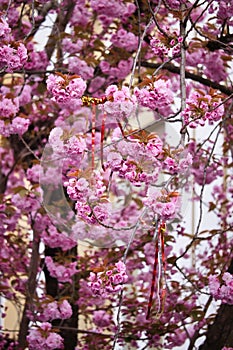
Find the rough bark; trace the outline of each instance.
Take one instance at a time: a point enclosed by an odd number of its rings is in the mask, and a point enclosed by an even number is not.
[[[32,246],[32,251],[29,269],[29,273],[27,285],[27,293],[23,311],[23,314],[21,319],[19,335],[18,337],[19,349],[25,349],[27,345],[26,338],[28,331],[28,326],[30,321],[27,315],[27,311],[30,310],[34,303],[34,297],[37,285],[37,281],[36,280],[38,269],[40,256],[39,255],[39,238],[36,232],[34,232],[34,234]]]
[[[222,304],[219,309],[217,313],[216,317],[213,323],[208,328],[205,341],[199,348],[199,350],[221,350],[224,346],[229,347],[233,347],[233,305]],[[233,275],[233,258],[230,265],[228,271]]]
[[[74,350],[77,345],[78,323],[78,306],[76,303],[78,299],[78,278],[75,274],[73,278],[73,283],[69,285],[64,284],[64,286],[59,288],[58,282],[56,278],[51,277],[45,265],[44,269],[46,284],[46,293],[56,299],[58,299],[60,294],[63,298],[67,298],[72,307],[73,314],[69,319],[61,320],[60,319],[52,321],[53,328],[59,329],[59,333],[64,340],[64,350]],[[54,248],[46,247],[45,252],[45,256],[51,256],[53,259],[58,252],[59,252],[59,248]],[[68,252],[76,257],[77,254],[77,246]]]

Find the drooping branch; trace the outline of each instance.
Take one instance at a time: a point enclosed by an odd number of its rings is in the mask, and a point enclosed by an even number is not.
[[[33,23],[32,27],[30,31],[27,35],[25,39],[25,40],[29,38],[29,37],[33,37],[37,32],[41,25],[45,20],[48,13],[52,8],[53,10],[54,2],[55,1],[48,1],[50,2],[46,2],[41,9],[38,9],[37,7],[38,13],[38,14],[36,18],[37,19],[33,18]],[[34,16],[33,14],[32,16]]]
[[[58,40],[58,35],[63,32],[64,32],[67,25],[69,21],[72,16],[76,1],[72,0],[69,0],[67,4],[66,12],[64,14],[64,10],[61,10],[58,14],[55,22],[54,23],[51,33],[47,42],[45,46],[45,51],[49,60],[50,60],[53,54],[57,44]]]
[[[180,45],[181,62],[180,67],[180,91],[181,107],[181,111],[182,113],[185,109],[186,105],[186,78],[185,74],[186,58],[185,43],[186,23],[183,18],[181,18],[180,23],[180,36],[181,36],[183,40]],[[181,4],[180,8],[181,10],[182,17],[184,17],[183,14],[184,14],[185,4]],[[181,134],[181,144],[184,144],[185,138],[185,133]]]
[[[180,80],[181,100],[181,111],[184,111],[186,104],[186,83],[185,78],[186,78],[185,74],[186,58],[185,45],[184,41],[186,29],[184,20],[182,19],[180,22],[180,34],[183,39],[180,49],[181,55],[180,75]],[[181,6],[181,14],[183,10],[184,12],[185,6],[183,3]]]
[[[185,69],[185,77],[194,81],[196,81],[208,87],[210,87],[218,90],[227,95],[231,95],[233,93],[233,89],[229,88],[218,83],[205,78],[199,75],[189,72]],[[167,63],[163,65],[163,69],[168,70],[168,71],[176,74],[180,74],[180,67],[174,65],[170,63]],[[156,69],[160,67],[162,63],[154,63],[143,61],[142,60],[141,65],[141,66],[149,68]]]

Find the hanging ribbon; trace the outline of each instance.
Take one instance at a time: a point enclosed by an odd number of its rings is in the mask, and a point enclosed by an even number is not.
[[[107,116],[105,112],[104,113],[102,118],[101,131],[101,138],[100,153],[101,165],[103,170],[105,170],[103,163],[103,143],[104,139],[105,125],[106,118]]]
[[[157,307],[156,315],[157,319],[162,314],[164,307],[166,295],[165,273],[166,271],[166,260],[164,246],[164,235],[166,231],[166,225],[164,221],[158,224],[158,230],[156,227],[155,244],[155,251],[153,271],[152,278],[150,295],[148,305],[146,319],[148,320],[150,316],[155,290],[156,288],[156,298],[157,304],[156,309]],[[157,280],[157,285],[155,284]]]
[[[92,103],[92,142],[91,146],[92,156],[92,171],[94,170],[95,166],[95,132],[96,116],[96,104],[94,103]]]
[[[110,97],[107,99],[106,95],[101,98],[98,98],[86,96],[82,96],[82,100],[83,106],[91,106],[92,108],[92,141],[91,145],[92,161],[92,170],[94,170],[95,164],[95,143],[96,123],[96,106],[100,104],[103,104],[108,100],[112,98]],[[104,171],[103,160],[103,146],[105,127],[106,115],[105,111],[102,119],[101,130],[101,139],[100,152],[101,164]]]

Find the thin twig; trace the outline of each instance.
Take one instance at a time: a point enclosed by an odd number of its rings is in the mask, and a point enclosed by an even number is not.
[[[145,28],[141,37],[139,43],[136,55],[135,57],[133,66],[130,80],[129,87],[131,89],[133,82],[136,68],[138,60],[141,50],[142,43],[146,34],[148,29],[152,23],[154,19],[151,17],[148,23]],[[159,0],[156,11],[155,10],[154,16],[156,15],[159,10],[159,9],[161,5],[161,0]]]
[[[156,15],[158,13],[158,9],[156,12],[156,14],[154,13],[154,12],[151,6],[150,1],[151,0],[147,0],[148,7],[150,11],[156,26],[163,35],[167,38],[169,38],[168,34],[162,29],[158,22],[156,18]],[[160,7],[161,3],[160,4],[160,6],[158,3],[159,8]]]
[[[185,33],[186,31],[184,18],[182,18],[180,22],[180,35],[182,38],[183,39],[181,43],[180,44],[181,60],[180,69],[180,81],[181,99],[181,112],[185,110],[186,104],[186,88],[185,71],[186,61],[185,42]],[[185,139],[185,133],[181,133],[181,143],[183,146]],[[185,10],[185,5],[183,4],[181,4],[181,11]]]
[[[22,141],[25,146],[35,158],[36,159],[39,161],[42,161],[40,159],[30,147],[23,138],[22,136],[19,136],[20,140]]]
[[[199,208],[200,212],[198,221],[195,232],[191,241],[186,247],[184,251],[180,256],[176,258],[176,262],[184,256],[189,250],[192,246],[197,237],[200,226],[202,221],[203,215],[203,195],[205,187],[207,174],[207,170],[210,160],[212,156],[219,137],[220,136],[221,128],[221,124],[220,127],[213,145],[209,156],[204,168],[203,177],[203,182],[200,193],[200,197]]]
[[[137,51],[134,60],[131,76],[129,85],[129,89],[131,89],[133,82],[136,68],[138,60],[139,55],[140,55],[142,43],[146,34],[148,29],[152,23],[153,22],[153,18],[150,18],[150,19],[144,30],[144,31],[140,39]]]
[[[4,18],[8,17],[7,16],[12,3],[12,0],[9,0],[8,3],[7,8],[4,14]]]

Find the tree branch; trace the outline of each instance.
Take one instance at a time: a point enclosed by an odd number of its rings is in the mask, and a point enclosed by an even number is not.
[[[208,87],[210,87],[218,90],[227,95],[231,95],[233,92],[233,90],[218,83],[202,77],[202,76],[189,72],[186,69],[185,73],[185,77],[194,81],[196,81]],[[168,70],[168,71],[176,74],[180,74],[180,67],[169,63],[163,65],[163,69]],[[149,68],[156,69],[160,67],[162,63],[154,63],[142,61],[141,66]]]
[[[58,35],[63,32],[64,32],[67,25],[73,13],[73,10],[75,6],[76,2],[77,1],[71,0],[69,0],[67,6],[66,12],[64,15],[64,10],[61,10],[58,14],[55,22],[53,26],[52,31],[46,44],[45,49],[46,55],[47,53],[48,60],[50,60],[52,56],[56,46],[58,42]]]
[[[24,40],[26,40],[29,38],[34,36],[40,27],[43,22],[44,22],[49,11],[53,8],[54,4],[54,1],[48,1],[50,2],[46,2],[41,9],[38,9],[37,7],[38,13],[36,20],[34,17],[34,14],[32,14],[33,22],[32,28],[31,29]]]

